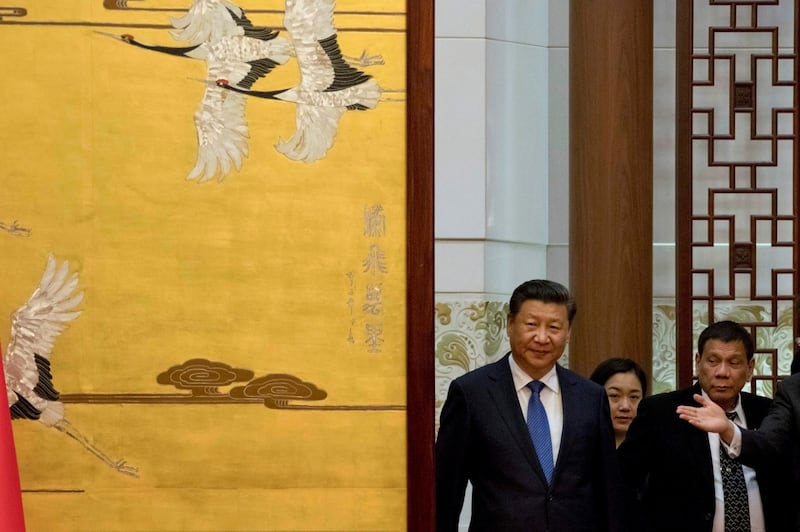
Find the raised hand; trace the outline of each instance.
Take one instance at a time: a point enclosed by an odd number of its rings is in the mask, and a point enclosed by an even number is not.
[[[719,433],[722,440],[729,444],[732,440],[734,431],[733,424],[727,417],[723,409],[713,401],[705,398],[701,394],[696,394],[692,397],[702,406],[696,407],[685,405],[678,406],[677,411],[680,418],[687,421],[694,426],[707,432]]]

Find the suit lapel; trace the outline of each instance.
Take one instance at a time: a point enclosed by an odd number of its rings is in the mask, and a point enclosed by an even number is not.
[[[752,395],[744,392],[740,394],[742,406],[748,427],[746,427],[751,429],[758,428],[766,415],[767,409],[763,408],[759,408],[759,406]]]
[[[523,416],[520,407],[508,360],[510,353],[493,365],[493,371],[489,373],[490,385],[488,389],[489,393],[496,405],[501,419],[505,423],[514,439],[532,468],[536,471],[538,476],[544,481],[545,477],[540,465]]]
[[[576,420],[585,414],[585,409],[581,403],[579,394],[574,393],[574,387],[576,382],[572,375],[557,365],[556,368],[560,385],[563,417],[564,420]],[[581,423],[565,422],[562,425],[562,430],[559,454],[559,458],[566,453],[570,453],[569,448],[574,445],[576,434],[575,427]],[[557,460],[554,470],[554,479],[559,468],[559,462],[562,460]]]
[[[702,484],[713,486],[714,481],[713,476],[713,467],[711,454],[709,444],[709,437],[707,433],[688,424],[690,423],[680,422],[676,425],[680,431],[684,433],[683,435],[677,434],[678,438],[685,438],[689,446],[690,455],[697,463],[697,469],[703,477]],[[699,385],[696,384],[680,397],[680,404],[699,407],[700,405],[693,398],[693,394],[698,394],[702,393]]]

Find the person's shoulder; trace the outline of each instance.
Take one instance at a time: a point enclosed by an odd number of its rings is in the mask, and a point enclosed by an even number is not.
[[[768,408],[771,404],[773,400],[771,398],[759,395],[744,391],[741,392],[743,404],[750,404]]]
[[[783,379],[783,380],[779,382],[779,385],[788,384],[796,387],[800,387],[800,373],[795,373],[788,376]]]
[[[507,371],[510,376],[510,368],[508,360],[508,354],[499,360],[473,369],[453,380],[460,385],[469,385],[476,382],[483,381],[490,377],[496,377],[506,371]]]
[[[777,393],[781,394],[788,397],[791,397],[793,401],[800,400],[800,373],[795,373],[778,382],[777,389]]]
[[[559,380],[562,386],[568,385],[572,385],[597,392],[601,392],[605,393],[603,386],[589,379],[584,377],[576,372],[557,364],[556,369]]]
[[[657,393],[643,398],[640,403],[640,409],[642,405],[655,409],[673,409],[678,405],[693,402],[693,394],[700,392],[694,388],[686,388],[678,390]]]

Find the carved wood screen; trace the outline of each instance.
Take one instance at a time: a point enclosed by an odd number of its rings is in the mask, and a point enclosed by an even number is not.
[[[799,322],[796,310],[798,287],[799,227],[798,220],[797,83],[798,9],[796,0],[678,0],[676,38],[676,142],[677,354],[679,387],[693,382],[693,358],[698,333],[709,323],[728,318],[746,325],[756,341],[756,369],[750,390],[769,397],[781,376],[787,374]]]

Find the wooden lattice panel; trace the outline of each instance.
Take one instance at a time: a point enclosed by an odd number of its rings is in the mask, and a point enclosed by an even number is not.
[[[677,284],[679,385],[691,383],[697,334],[709,323],[730,318],[749,328],[758,345],[752,390],[770,395],[786,364],[778,363],[792,357],[793,340],[797,335],[798,253],[797,90],[797,9],[796,0],[748,1],[678,0],[677,7],[677,234]]]

